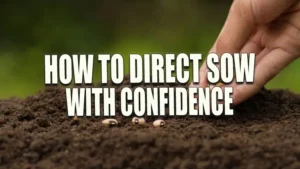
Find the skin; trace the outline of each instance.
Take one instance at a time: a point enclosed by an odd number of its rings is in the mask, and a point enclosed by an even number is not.
[[[229,85],[233,87],[233,103],[236,105],[244,101],[258,92],[264,85],[278,74],[283,69],[300,56],[300,0],[234,0],[223,28],[210,52],[216,53],[220,56],[224,53],[256,53],[256,58],[254,82],[253,84],[237,84],[234,82]],[[208,87],[207,74],[208,70],[205,63],[203,64],[200,70],[200,87]]]

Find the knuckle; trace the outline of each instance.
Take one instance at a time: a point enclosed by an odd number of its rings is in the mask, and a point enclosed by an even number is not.
[[[262,8],[262,2],[258,0],[236,0],[232,6],[231,12],[234,13],[244,20],[248,20],[249,22],[253,22],[257,24],[264,23],[265,23],[267,19],[264,12],[261,12],[265,10],[261,10]]]
[[[228,37],[226,32],[225,32],[221,34],[216,43],[216,44],[217,53],[233,53],[239,50],[239,47],[235,45],[232,45],[231,42],[235,40],[231,39],[234,37]]]
[[[224,37],[224,35],[220,35],[220,36],[217,41],[216,44],[217,53],[218,51],[220,53],[225,52],[223,50],[228,48],[228,42],[226,42],[227,38],[228,37]]]
[[[255,8],[256,4],[257,4],[255,0],[236,0],[233,4],[231,10],[231,12],[240,17],[244,19],[253,19],[256,12]]]

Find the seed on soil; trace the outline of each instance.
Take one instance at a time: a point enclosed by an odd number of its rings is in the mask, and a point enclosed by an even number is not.
[[[102,121],[102,124],[109,126],[116,126],[118,123],[119,122],[115,119],[106,119]]]
[[[72,120],[71,125],[79,125],[80,121],[79,123],[79,119],[76,114],[73,118],[73,122]]]
[[[165,121],[161,120],[155,120],[153,123],[154,127],[161,127],[165,126]]]
[[[74,121],[78,121],[79,120],[76,114],[73,119]]]
[[[144,118],[134,117],[133,116],[132,122],[133,124],[137,124],[142,125],[146,124],[146,122]]]

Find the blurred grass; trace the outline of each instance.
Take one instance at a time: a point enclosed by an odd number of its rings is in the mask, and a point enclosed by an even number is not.
[[[178,0],[126,1],[118,0],[113,1],[107,0],[71,1],[71,2],[54,0],[47,3],[36,0],[25,1],[11,0],[2,0],[0,7],[0,32],[4,33],[0,38],[0,99],[12,97],[24,97],[34,94],[44,88],[44,54],[95,54],[95,60],[98,54],[106,53],[110,54],[119,53],[124,56],[125,66],[125,72],[129,74],[128,55],[134,53],[142,54],[147,53],[201,53],[206,54],[212,45],[220,30],[226,17],[231,1],[222,1],[214,0],[210,1],[198,0],[192,0],[185,2]],[[299,59],[298,59],[267,84],[267,88],[282,88],[291,90],[295,92],[300,92]],[[94,81],[97,82],[100,78],[100,71],[97,61],[94,70]]]
[[[299,70],[300,64],[300,59],[298,59],[295,61],[286,68],[278,75],[266,85],[267,88],[272,89],[276,88],[277,89],[287,89],[297,93],[300,93],[300,74]]]

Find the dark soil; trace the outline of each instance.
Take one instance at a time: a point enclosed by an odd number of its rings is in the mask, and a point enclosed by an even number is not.
[[[263,90],[251,99],[235,108],[235,116],[231,117],[165,118],[166,124],[165,128],[156,128],[152,126],[153,117],[148,119],[147,126],[136,126],[131,123],[131,118],[116,116],[121,124],[116,127],[106,127],[101,124],[102,118],[79,118],[78,122],[67,116],[67,110],[65,100],[65,90],[58,88],[50,88],[38,94],[24,99],[13,99],[0,101],[0,168],[27,169],[37,169],[41,168],[54,169],[70,169],[74,168],[83,169],[167,169],[231,169],[300,169],[300,96],[284,90],[269,91]]]

